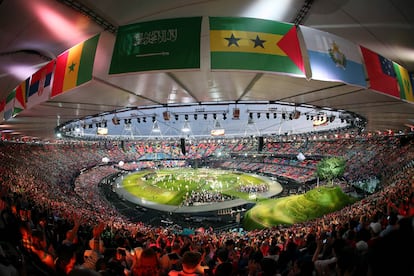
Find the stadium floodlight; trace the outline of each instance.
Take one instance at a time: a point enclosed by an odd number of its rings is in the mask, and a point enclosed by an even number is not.
[[[155,120],[153,123],[152,132],[157,132],[157,133],[161,131],[157,121]]]
[[[210,133],[212,137],[213,136],[221,136],[225,135],[225,131],[221,126],[220,122],[216,119],[214,122],[214,126]]]
[[[183,132],[189,132],[191,129],[188,121],[186,121],[185,120],[184,125],[182,129]]]

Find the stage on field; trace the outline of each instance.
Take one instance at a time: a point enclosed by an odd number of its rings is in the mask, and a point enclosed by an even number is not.
[[[192,213],[209,212],[240,207],[249,204],[256,203],[258,199],[264,199],[273,197],[281,193],[283,189],[280,183],[270,178],[254,174],[247,173],[212,169],[201,169],[199,170],[193,169],[180,168],[169,171],[161,170],[158,175],[158,170],[152,170],[145,172],[132,173],[118,177],[113,184],[113,189],[118,195],[121,198],[145,208],[174,213]],[[217,191],[229,194],[237,195],[223,201],[203,202],[196,202],[190,205],[186,204],[164,204],[151,199],[156,199],[165,193],[174,198],[174,193],[178,193],[179,185],[182,185],[180,189],[188,189],[192,182],[196,187],[191,189]],[[139,191],[133,193],[129,191],[127,185],[133,185],[142,189],[142,186],[147,185],[146,189],[152,191],[150,197],[147,190],[146,196],[140,196]],[[254,187],[253,182],[260,182],[266,183],[266,189],[244,192],[240,192],[241,187],[250,189]],[[130,174],[139,174],[133,181],[125,180]],[[146,183],[151,179],[156,182]],[[233,173],[236,179],[230,178]],[[186,191],[180,191],[181,194]],[[164,180],[169,182],[163,183]],[[244,183],[242,187],[240,183]],[[245,184],[246,180],[248,184]],[[225,181],[221,180],[228,179]]]

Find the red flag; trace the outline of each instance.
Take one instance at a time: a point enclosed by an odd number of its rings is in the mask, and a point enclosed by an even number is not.
[[[0,101],[0,122],[4,120],[4,113],[6,105],[6,99],[4,99]]]
[[[364,60],[370,84],[368,88],[399,98],[400,96],[396,75],[392,61],[364,47],[360,46]]]
[[[4,112],[4,111],[6,104],[6,99],[4,99],[0,101],[0,112]]]

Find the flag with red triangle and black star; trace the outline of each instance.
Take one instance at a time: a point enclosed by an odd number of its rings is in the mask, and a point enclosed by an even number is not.
[[[303,59],[297,34],[296,26],[292,24],[260,19],[246,18],[216,17],[210,17],[210,37],[211,69],[229,69],[259,71],[268,71],[284,73],[301,76],[305,76],[305,71]]]

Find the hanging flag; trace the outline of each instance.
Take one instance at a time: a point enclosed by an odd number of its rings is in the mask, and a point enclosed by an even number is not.
[[[54,74],[53,83],[51,94],[51,97],[54,97],[91,80],[96,50],[99,38],[99,34],[71,48],[56,58],[56,66]]]
[[[6,99],[4,99],[0,101],[0,122],[4,120],[4,113],[6,105]]]
[[[12,118],[13,113],[14,105],[16,90],[12,90],[14,91],[10,92],[6,98],[6,103],[4,111],[4,120],[8,121],[11,117]]]
[[[277,72],[303,76],[305,75],[304,64],[297,35],[296,27],[292,24],[260,19],[246,18],[210,17],[210,37],[211,69],[228,69]]]
[[[332,34],[303,26],[300,26],[300,30],[303,36],[309,59],[311,70],[311,78],[314,79],[326,81],[337,81],[362,87],[367,87],[366,78],[362,62],[362,58],[359,47],[355,44],[347,40]]]
[[[414,84],[414,72],[410,72],[412,73],[409,73],[411,84],[412,87]]]
[[[180,18],[159,20],[128,25],[119,27],[114,48],[110,67],[109,74],[157,70],[182,69],[187,69],[200,68],[200,53],[201,17],[191,17],[187,18]]]
[[[22,111],[26,108],[26,104],[28,91],[30,80],[30,78],[28,78],[15,88],[15,97],[13,111],[12,115],[13,117]]]
[[[54,69],[55,60],[53,60],[32,75],[31,80],[30,86],[28,94],[27,104],[27,108],[29,109],[34,106],[48,100],[50,95],[51,87],[52,74]]]
[[[369,88],[398,98],[400,97],[397,79],[393,63],[392,61],[362,46],[361,45],[361,50],[365,64],[369,80]]]
[[[409,102],[414,102],[414,98],[412,84],[408,72],[405,68],[394,62],[394,69],[396,73],[398,83],[400,91],[400,98]]]

